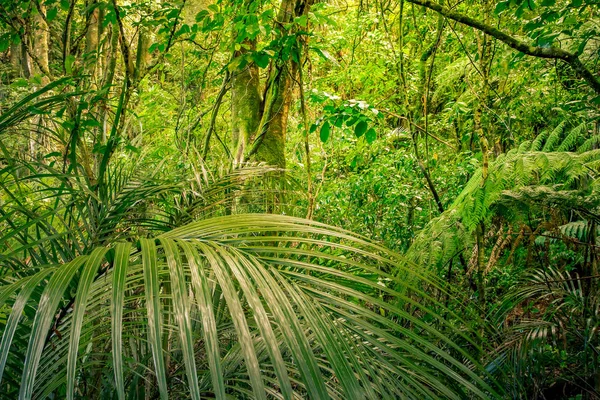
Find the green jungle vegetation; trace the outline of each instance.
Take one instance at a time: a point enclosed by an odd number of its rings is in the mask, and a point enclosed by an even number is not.
[[[600,3],[596,0],[25,0],[0,1],[0,399],[501,399],[600,399]]]

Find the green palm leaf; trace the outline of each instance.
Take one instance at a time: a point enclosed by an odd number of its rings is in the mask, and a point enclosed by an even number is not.
[[[24,301],[37,308],[33,324],[21,323],[17,328],[19,336],[30,337],[25,366],[5,365],[12,375],[21,374],[24,384],[20,389],[22,399],[65,393],[69,397],[79,392],[88,397],[111,396],[126,398],[141,396],[179,397],[298,398],[431,398],[496,397],[500,391],[478,360],[470,357],[468,348],[475,352],[479,338],[468,331],[467,324],[422,290],[438,286],[435,279],[399,264],[400,256],[347,231],[308,221],[284,216],[252,214],[214,218],[190,224],[152,239],[141,239],[136,250],[123,243],[97,249],[47,273],[52,275],[39,302],[26,294],[44,280],[23,278],[21,296],[10,291],[7,300],[17,312]],[[69,298],[65,290],[75,284],[74,309],[54,324],[62,334],[48,333],[58,306]],[[126,387],[140,380],[149,382],[139,387],[145,394],[126,392]],[[397,269],[405,271],[397,278],[382,271]],[[97,269],[104,258],[108,263],[100,276]],[[6,394],[12,390],[10,382],[3,383]],[[441,314],[451,316],[452,322],[445,321]],[[16,329],[13,315],[10,330]]]

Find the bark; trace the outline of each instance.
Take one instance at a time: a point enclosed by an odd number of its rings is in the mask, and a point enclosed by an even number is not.
[[[11,43],[10,52],[10,63],[14,71],[19,71],[20,67],[20,48],[19,44]]]
[[[92,1],[90,6],[94,7],[90,12],[88,16],[88,21],[86,33],[86,46],[85,53],[94,53],[97,51],[99,40],[99,19],[100,11],[97,5],[97,1]]]
[[[30,78],[32,75],[32,67],[31,60],[26,43],[25,44],[26,37],[21,38],[21,64],[25,78]]]
[[[71,54],[71,25],[73,17],[75,5],[75,0],[71,0],[67,14],[64,27],[62,41],[63,39],[62,59],[63,57],[63,73],[67,74],[66,73],[66,62],[67,56]]]
[[[46,74],[49,72],[49,44],[48,46],[49,29],[45,19],[45,5],[40,4],[38,11],[35,16],[34,20],[35,26],[35,43],[34,52],[39,64],[38,66],[41,73]],[[44,79],[44,84],[50,83],[47,76]]]
[[[100,9],[98,8],[97,1],[93,0],[88,5],[91,9],[87,18],[87,28],[85,34],[86,38],[85,47],[85,52],[87,56],[86,62],[90,69],[93,77],[92,82],[93,87],[96,89],[101,71],[99,60],[100,23]]]
[[[111,24],[112,30],[110,33],[110,45],[107,51],[107,57],[105,73],[101,87],[109,92],[113,82],[116,68],[119,45],[118,41],[119,37],[119,32],[116,24]],[[100,107],[104,113],[102,120],[103,121],[102,134],[101,140],[103,144],[107,142],[108,136],[109,109],[106,104],[106,100],[104,99]]]
[[[238,166],[247,160],[245,160],[248,145],[255,137],[260,121],[262,99],[259,90],[259,70],[257,64],[251,63],[244,67],[241,71],[234,72],[232,76],[232,120],[233,162],[234,166]],[[234,57],[242,56],[243,52],[239,51],[234,53]],[[246,41],[246,45],[254,47],[254,43]]]
[[[239,165],[251,158],[269,165],[285,168],[285,144],[289,109],[292,97],[292,82],[296,76],[298,68],[297,62],[292,61],[292,56],[288,55],[271,61],[263,97],[262,99],[259,91],[260,83],[258,66],[253,63],[246,65],[239,71],[234,72],[232,76],[232,132],[234,165]],[[283,0],[280,6],[276,23],[281,27],[280,36],[294,34],[290,30],[282,28],[286,24],[292,22],[294,18],[307,12],[312,0]],[[234,53],[234,57],[242,56],[246,51],[255,49],[255,43],[246,39],[241,49]],[[297,46],[297,58],[300,53]]]
[[[256,161],[263,161],[270,165],[285,168],[286,163],[285,154],[285,146],[289,109],[292,98],[292,82],[296,77],[299,65],[290,54],[288,60],[281,59],[272,61],[269,70],[269,79],[267,83],[264,109],[259,128],[259,134],[250,153],[255,155]],[[295,17],[301,16],[308,12],[313,0],[283,0],[278,14],[278,22],[282,26],[293,21]],[[300,45],[296,42],[296,60],[299,60],[300,50]],[[294,33],[286,30],[281,32],[280,35],[288,35]]]
[[[285,146],[289,108],[291,100],[291,76],[295,75],[296,68],[290,65],[291,69],[289,71],[285,62],[282,65],[274,66],[271,71],[270,87],[268,88],[265,108],[261,122],[261,131],[257,149],[255,153],[255,159],[270,165],[285,168],[286,164],[285,153]]]
[[[119,41],[124,64],[125,66],[125,78],[128,89],[132,86],[132,82],[133,70],[134,66],[129,45],[127,38],[125,34],[125,29],[119,13],[119,8],[117,4],[116,0],[112,0],[112,6],[115,13],[116,25],[118,29],[119,37]]]
[[[584,79],[587,83],[595,92],[600,94],[600,81],[591,71],[586,68],[576,54],[554,47],[543,47],[533,46],[526,43],[497,29],[490,25],[476,20],[445,7],[430,0],[405,0],[411,3],[425,7],[435,11],[447,18],[474,28],[501,41],[510,47],[525,54],[539,58],[556,59],[562,60],[571,66],[579,78]]]
[[[150,59],[151,59],[149,51],[150,44],[149,33],[145,27],[141,26],[140,27],[138,35],[138,40],[136,54],[136,62],[134,70],[134,82],[139,82],[144,75],[147,67],[150,63]]]

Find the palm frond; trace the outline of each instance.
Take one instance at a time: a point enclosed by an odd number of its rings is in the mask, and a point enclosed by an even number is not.
[[[115,393],[121,398],[127,397],[124,388],[137,379],[147,380],[148,395],[198,398],[229,395],[242,398],[282,397],[380,398],[391,397],[462,398],[466,395],[483,398],[498,396],[498,388],[471,351],[478,352],[478,336],[462,331],[460,319],[422,290],[420,284],[435,285],[436,279],[400,265],[399,256],[354,234],[311,221],[273,215],[249,214],[214,218],[193,223],[139,243],[103,246],[66,264],[0,287],[1,300],[19,314],[26,303],[36,313],[10,317],[10,326],[3,330],[2,349],[13,349],[12,338],[29,338],[23,366],[13,361],[21,355],[9,352],[0,385],[7,397],[19,392],[21,398],[43,397],[58,392],[72,396],[75,389],[89,397]],[[26,298],[36,285],[45,286],[40,298]],[[404,270],[402,279],[385,273],[398,268]],[[450,324],[435,310],[441,310],[455,320]],[[438,331],[429,321],[438,321],[444,329]],[[408,329],[401,321],[411,322]]]

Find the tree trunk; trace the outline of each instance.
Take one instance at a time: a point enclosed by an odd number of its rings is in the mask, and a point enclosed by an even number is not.
[[[293,54],[284,54],[277,59],[271,60],[265,89],[264,99],[261,103],[260,93],[258,89],[260,84],[258,67],[253,63],[247,65],[240,71],[234,72],[232,80],[232,135],[234,150],[234,166],[251,159],[270,165],[285,168],[285,146],[288,114],[292,96],[292,82],[298,71],[299,49],[300,45],[296,44],[289,49]],[[277,24],[282,27],[292,22],[294,18],[307,13],[312,0],[282,0],[277,18]],[[281,28],[279,32],[280,37],[294,33],[288,29]],[[244,44],[252,50],[255,45],[247,40]],[[242,55],[245,50],[239,50],[234,56]]]
[[[99,49],[100,31],[99,27],[100,23],[100,11],[97,5],[97,1],[93,1],[89,2],[88,7],[92,7],[87,18],[86,41],[85,45],[86,61],[86,65],[89,69],[92,77],[92,86],[94,89],[98,87],[101,74],[101,70],[99,60]]]
[[[261,122],[261,132],[260,145],[256,150],[255,160],[264,162],[269,165],[285,168],[286,164],[285,153],[285,146],[289,108],[292,97],[291,92],[291,78],[297,70],[297,66],[290,62],[272,66],[270,74],[271,78],[267,92],[265,108]]]
[[[30,78],[32,75],[32,70],[31,59],[27,51],[27,46],[25,42],[22,40],[25,39],[26,41],[26,37],[22,39],[21,44],[21,63],[23,74],[25,78]]]
[[[259,125],[260,119],[262,99],[259,90],[259,71],[258,66],[254,63],[250,63],[241,70],[233,73],[232,78],[232,126],[233,162],[234,166],[238,166],[246,161],[247,146],[255,137]],[[233,57],[237,57],[242,55],[242,51],[237,51]],[[254,49],[254,44],[247,41],[245,44],[249,45]]]
[[[85,52],[90,55],[94,54],[93,60],[97,59],[95,56],[98,48],[99,40],[99,19],[100,11],[98,7],[96,1],[92,1],[87,7],[93,7],[88,16],[88,23],[86,33],[86,47]]]
[[[102,89],[108,89],[112,86],[114,78],[117,61],[117,57],[119,50],[119,30],[115,23],[111,24],[112,29],[110,33],[110,45],[107,50],[106,68],[102,84]],[[102,132],[101,143],[106,144],[108,137],[108,121],[110,113],[108,108],[106,105],[106,100],[103,100],[103,104],[101,108],[104,110],[104,114],[102,118]]]
[[[14,71],[18,74],[20,70],[20,48],[19,44],[11,43],[10,50],[10,63]]]
[[[49,50],[48,40],[49,34],[49,29],[45,19],[45,14],[46,10],[44,5],[40,4],[38,12],[35,15],[34,21],[35,25],[35,43],[34,52],[39,64],[40,73],[46,74],[49,70],[49,58],[48,54]],[[45,84],[49,83],[48,77],[44,77]]]
[[[259,132],[253,152],[257,161],[263,161],[270,165],[285,168],[286,164],[285,153],[285,146],[289,109],[292,98],[292,82],[296,77],[299,66],[300,45],[297,43],[288,50],[292,52],[284,59],[272,60],[269,69],[269,78],[265,92],[264,110],[259,127]],[[278,14],[278,22],[282,26],[307,13],[313,0],[282,0]],[[289,29],[280,32],[281,36],[293,34]]]

